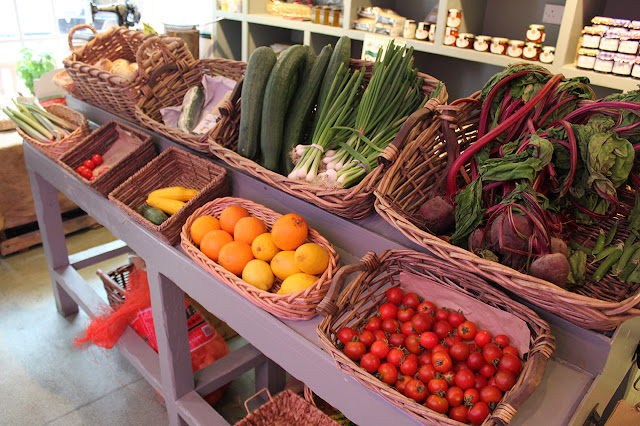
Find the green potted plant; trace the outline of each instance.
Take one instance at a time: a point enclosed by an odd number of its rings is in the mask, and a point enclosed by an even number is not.
[[[21,50],[22,55],[22,60],[17,63],[16,73],[24,82],[27,88],[34,94],[34,80],[40,77],[45,73],[54,69],[55,67],[55,61],[49,53],[39,55],[36,57],[30,49],[25,48]]]

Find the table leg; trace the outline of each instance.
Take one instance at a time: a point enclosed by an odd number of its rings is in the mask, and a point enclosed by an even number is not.
[[[45,253],[52,282],[53,292],[57,309],[61,315],[67,316],[78,312],[78,305],[55,279],[53,273],[54,269],[63,268],[69,265],[69,259],[56,188],[33,170],[29,170],[30,182],[39,229],[41,233],[43,248]]]
[[[273,396],[285,389],[286,382],[286,371],[275,362],[267,358],[265,362],[259,365],[255,369],[255,374],[256,392],[266,387]]]

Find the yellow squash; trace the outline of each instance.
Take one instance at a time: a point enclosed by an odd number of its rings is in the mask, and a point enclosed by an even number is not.
[[[172,186],[158,189],[151,192],[148,196],[148,198],[163,198],[181,201],[187,201],[194,197],[198,192],[197,190],[183,187],[179,186]]]
[[[167,198],[157,197],[149,197],[146,201],[148,205],[159,209],[168,214],[175,214],[178,210],[184,206],[185,202],[177,200]]]

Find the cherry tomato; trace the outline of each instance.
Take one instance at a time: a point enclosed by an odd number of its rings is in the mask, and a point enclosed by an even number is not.
[[[481,352],[471,352],[468,357],[467,359],[467,363],[470,369],[474,371],[478,371],[486,362]]]
[[[452,361],[449,354],[443,352],[433,353],[432,362],[437,372],[445,372],[450,370],[452,366]]]
[[[91,161],[97,166],[101,165],[103,163],[103,159],[101,155],[99,154],[95,154],[91,157]]]
[[[414,328],[418,334],[428,331],[430,331],[435,321],[433,317],[429,315],[422,313],[416,313],[411,319],[411,323],[413,324]]]
[[[453,407],[461,405],[463,401],[464,397],[464,391],[456,385],[447,389],[446,394],[446,398],[450,406]]]
[[[464,391],[464,403],[467,405],[475,404],[476,403],[480,400],[479,391],[473,388]]]
[[[473,388],[477,389],[479,391],[486,386],[488,386],[488,380],[484,377],[483,376],[478,374],[474,376],[474,384]]]
[[[359,361],[366,352],[366,347],[362,342],[358,341],[350,341],[345,344],[344,351],[347,357],[355,361]]]
[[[353,328],[349,327],[343,327],[338,331],[337,336],[340,341],[345,344],[348,342],[352,341],[357,335],[357,333]]]
[[[495,343],[501,348],[503,348],[510,345],[510,339],[508,336],[504,335],[501,334],[494,337],[494,343]]]
[[[430,381],[431,380],[435,378],[437,373],[433,365],[429,364],[427,364],[420,366],[420,367],[417,374],[418,374],[418,378],[424,382],[425,383],[429,383]]]
[[[420,343],[424,348],[428,350],[433,348],[438,344],[440,340],[438,336],[433,332],[432,331],[428,331],[421,334],[420,335]]]
[[[519,358],[519,350],[512,346],[507,346],[503,348],[503,355],[504,355],[508,354],[513,355]]]
[[[451,407],[447,415],[453,420],[463,423],[468,423],[468,414],[469,408],[465,405],[458,405],[460,406]]]
[[[475,376],[472,371],[467,369],[468,370],[462,370],[456,373],[455,378],[455,384],[462,389],[465,390],[473,388],[475,381]]]
[[[468,345],[470,352],[475,352],[480,350],[476,344],[474,343],[476,342],[469,342]]]
[[[93,172],[89,169],[83,166],[82,165],[82,169],[80,169],[79,174],[84,178],[88,180],[92,178],[90,177],[93,177]]]
[[[465,369],[470,370],[470,369],[466,361],[460,361],[454,363],[453,371],[457,373],[458,372]]]
[[[381,330],[382,326],[382,319],[378,316],[372,316],[365,325],[365,329],[373,332],[377,330]]]
[[[88,179],[90,181],[91,181],[95,180],[95,176],[91,175]]]
[[[488,343],[482,347],[482,352],[486,362],[495,365],[497,365],[498,362],[503,355],[502,350],[494,343]]]
[[[370,350],[370,352],[376,356],[381,359],[385,359],[388,354],[390,350],[390,348],[387,342],[383,340],[377,340],[371,345]]]
[[[400,365],[400,371],[404,374],[411,376],[412,376],[417,373],[418,369],[418,361],[413,358],[409,358],[408,356],[403,359]]]
[[[470,354],[469,348],[467,344],[463,342],[455,342],[450,346],[449,351],[451,358],[456,361],[462,361],[467,360]]]
[[[434,313],[436,309],[436,305],[429,301],[424,301],[419,304],[417,309],[415,310],[419,313],[424,313],[430,315]]]
[[[102,175],[104,173],[110,169],[110,167],[104,167],[98,172],[98,176]]]
[[[368,349],[375,341],[375,336],[372,332],[367,330],[363,330],[358,337],[358,340],[365,344],[365,345]]]
[[[387,318],[389,319],[384,319],[382,323],[382,330],[387,333],[389,333],[389,334],[398,332],[400,327],[400,323],[397,319],[393,318]]]
[[[432,353],[427,351],[420,355],[419,358],[419,365],[431,365],[432,363]]]
[[[462,313],[455,311],[451,311],[449,314],[448,319],[449,323],[455,328],[456,328],[461,324],[466,321],[466,319]]]
[[[396,348],[392,348],[387,355],[386,360],[390,363],[396,367],[399,367],[404,357],[404,353],[400,349]]]
[[[486,386],[479,391],[480,395],[480,400],[488,404],[492,402],[497,403],[501,400],[502,396],[502,392],[497,387],[493,386]]]
[[[485,403],[479,400],[474,406],[470,408],[468,415],[468,420],[473,424],[478,425],[482,424],[487,417],[490,413],[489,406]]]
[[[479,331],[478,331],[474,338],[474,341],[479,348],[482,348],[487,344],[491,342],[491,336],[489,332],[485,330],[481,330]]]
[[[404,390],[404,394],[408,397],[418,402],[422,401],[426,398],[427,394],[427,388],[421,380],[415,379],[411,379],[406,385]]]
[[[445,344],[441,343],[437,345],[431,350],[432,354],[436,354],[437,353],[442,352],[446,354],[449,354],[449,349]]]
[[[407,337],[405,341],[405,346],[410,353],[418,354],[418,355],[423,353],[424,349],[420,344],[420,341],[418,336],[415,334],[414,334],[407,336]]]
[[[398,310],[398,306],[392,303],[388,302],[384,303],[379,307],[380,317],[382,320],[389,319],[396,319],[397,314]]]
[[[393,287],[389,289],[388,289],[385,294],[388,302],[398,305],[402,303],[402,299],[404,295],[404,294],[403,290],[398,287]]]
[[[495,375],[491,377],[488,381],[487,385],[492,386],[496,386],[496,384]]]
[[[404,391],[407,383],[411,380],[412,380],[412,377],[406,375],[400,374],[398,374],[398,379],[394,386],[401,394],[404,394]]]
[[[416,331],[411,322],[412,321],[403,322],[400,329],[401,333],[407,336],[414,334],[416,334]]]
[[[83,162],[83,166],[89,169],[89,170],[93,170],[94,169],[96,165],[92,160],[88,159]]]
[[[393,333],[389,336],[388,341],[390,345],[390,346],[398,348],[404,346],[406,338],[406,335],[399,333]]]
[[[496,367],[492,364],[484,362],[486,363],[479,369],[478,373],[487,379],[491,378],[495,375],[497,371]]]
[[[437,309],[435,313],[435,317],[436,321],[447,321],[449,317],[449,310],[446,308],[442,307],[442,308]]]
[[[381,363],[380,358],[369,352],[369,353],[364,354],[360,360],[360,366],[368,372],[372,374],[377,372],[379,367]]]
[[[457,332],[460,337],[465,340],[473,340],[477,332],[477,327],[474,322],[468,320],[460,324],[457,328]]]
[[[398,373],[397,368],[390,363],[386,362],[381,364],[378,369],[378,374],[375,375],[386,384],[393,385],[397,382],[398,378]]]
[[[376,338],[376,340],[387,340],[388,338],[388,336],[384,331],[380,330],[375,330],[373,332]]]
[[[415,314],[415,310],[413,308],[405,306],[400,306],[400,307],[397,312],[397,319],[402,323],[404,323],[410,321]]]
[[[446,398],[436,395],[431,395],[427,398],[426,405],[430,409],[438,413],[443,414],[447,413],[449,409],[449,405]]]
[[[495,376],[495,383],[498,389],[504,392],[509,391],[515,384],[517,380],[516,376],[511,372],[502,370],[504,371],[498,371]]]
[[[503,355],[499,362],[498,367],[498,371],[503,371],[501,370],[512,372],[515,376],[519,375],[522,370],[522,364],[521,360],[517,357],[513,355],[509,354],[503,354]]]
[[[429,381],[427,385],[428,390],[430,394],[435,394],[439,391],[445,393],[448,388],[448,384],[445,379],[439,378],[434,378]]]
[[[438,321],[432,326],[432,331],[438,336],[440,340],[442,340],[453,331],[453,329],[451,325],[450,325],[448,321]]]
[[[402,301],[402,305],[404,305],[413,308],[415,311],[421,302],[421,301],[419,297],[416,293],[406,293],[403,297]]]
[[[77,173],[82,175],[83,174],[85,170],[89,170],[83,165],[76,167],[76,171]]]

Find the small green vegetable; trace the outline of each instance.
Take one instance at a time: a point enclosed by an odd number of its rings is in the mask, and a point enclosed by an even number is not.
[[[587,254],[588,255],[592,255],[592,249],[591,249],[580,244],[574,241],[570,241],[567,245],[572,249],[581,251]]]
[[[625,247],[622,255],[618,262],[614,265],[613,270],[616,276],[620,274],[627,264],[631,256],[640,245],[639,243],[634,244],[635,238],[636,238],[635,234],[631,233],[624,243]]]
[[[617,262],[622,255],[624,246],[622,242],[612,253],[608,255],[593,274],[593,280],[598,283],[611,268],[615,262]]]
[[[614,245],[608,246],[603,249],[596,255],[594,261],[593,259],[592,263],[596,263],[606,258],[618,248],[622,248],[624,247],[624,243],[620,243],[619,245]]]
[[[605,244],[606,235],[602,229],[600,229],[600,231],[596,240],[596,242],[593,249],[592,250],[592,255],[597,255],[604,248]]]
[[[607,234],[605,241],[605,246],[609,245],[613,240],[617,231],[619,221],[615,221],[615,222]]]
[[[632,254],[625,266],[623,267],[622,271],[618,276],[621,282],[626,282],[629,277],[640,263],[640,248],[639,246]]]
[[[586,272],[587,254],[581,250],[575,250],[568,258],[569,263],[570,267],[570,272],[568,277],[567,282],[575,284],[580,285],[584,284],[586,276]]]

